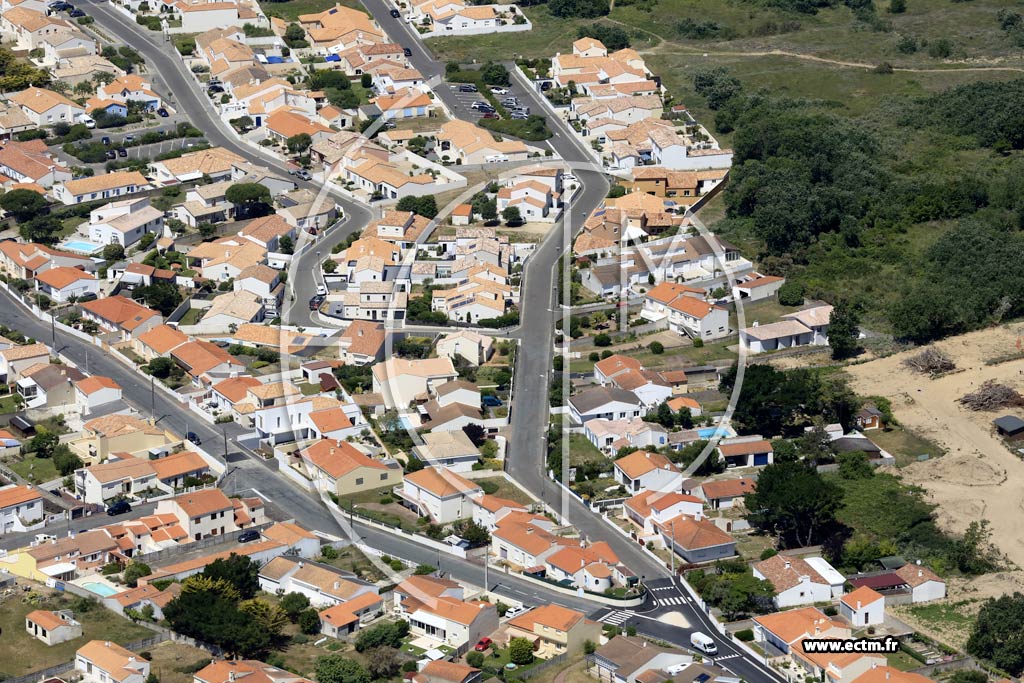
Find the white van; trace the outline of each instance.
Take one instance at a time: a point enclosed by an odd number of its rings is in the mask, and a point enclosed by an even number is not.
[[[713,640],[707,635],[701,632],[695,632],[691,635],[690,642],[693,647],[706,654],[713,655],[717,654],[717,647]]]
[[[92,129],[96,128],[96,123],[94,119],[87,114],[83,113],[79,114],[75,117],[76,122],[84,124],[87,128]]]

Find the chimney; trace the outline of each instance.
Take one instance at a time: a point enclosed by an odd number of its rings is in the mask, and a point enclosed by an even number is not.
[[[862,602],[859,600],[858,600],[856,605],[856,609],[859,610],[862,608]]]
[[[891,678],[891,671],[887,669],[885,673],[885,679],[888,680]]]
[[[228,682],[233,683],[236,679],[236,672],[232,670],[233,671],[229,671]]]
[[[109,648],[111,645],[110,641],[108,640],[109,641],[105,641],[105,647]]]
[[[786,570],[792,569],[791,568],[791,563],[788,559],[784,561],[784,566]]]
[[[918,578],[923,578],[923,570],[919,568],[918,571]]]
[[[642,647],[645,648],[648,646],[648,642],[645,640],[643,640],[642,643]]]
[[[340,585],[340,581],[335,581],[334,584],[334,589],[336,590],[340,589],[341,583]]]

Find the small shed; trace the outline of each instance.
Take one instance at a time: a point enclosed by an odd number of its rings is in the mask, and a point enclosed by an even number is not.
[[[1021,438],[1024,434],[1024,420],[1014,415],[1005,415],[993,420],[993,424],[1000,435],[1011,438]]]

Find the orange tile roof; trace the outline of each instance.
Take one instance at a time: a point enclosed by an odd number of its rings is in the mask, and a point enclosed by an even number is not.
[[[815,607],[806,607],[754,617],[756,622],[786,643],[792,643],[806,636],[815,637],[820,632],[827,632],[834,627],[848,633],[850,629],[844,623],[831,619]]]
[[[742,496],[753,491],[756,486],[756,482],[750,478],[738,478],[715,481],[706,481],[700,485],[706,499],[711,500],[723,498],[733,498]]]
[[[238,377],[226,379],[213,385],[212,389],[223,395],[232,403],[236,403],[245,399],[250,388],[257,386],[261,384],[259,380],[253,377],[247,376]]]
[[[314,411],[309,414],[310,419],[321,433],[326,433],[351,427],[352,423],[350,419],[341,408],[331,408],[326,410]]]
[[[756,440],[728,444],[720,443],[718,447],[719,452],[725,457],[743,455],[747,455],[761,453],[768,453],[772,452],[772,447],[769,441],[765,440]]]
[[[52,611],[46,610],[34,610],[25,615],[26,620],[30,621],[38,625],[48,631],[61,627],[67,623],[59,615]]]
[[[80,304],[83,309],[100,318],[127,331],[131,331],[155,317],[160,317],[160,313],[123,296],[117,296],[102,298]]]
[[[317,443],[299,452],[303,459],[309,462],[332,478],[336,479],[363,467],[387,471],[388,467],[381,462],[373,459],[363,453],[347,442],[338,440],[322,439]]]
[[[177,496],[173,500],[191,519],[223,510],[229,510],[233,508],[232,501],[218,488],[209,488]]]
[[[491,512],[496,512],[504,508],[507,508],[526,511],[527,507],[515,501],[488,494],[477,497],[473,500],[474,504],[479,506]]]
[[[866,606],[885,598],[880,594],[867,586],[862,586],[841,597],[841,602],[854,609],[858,609],[858,602],[862,606]]]
[[[907,564],[894,571],[896,574],[912,587],[916,587],[928,581],[944,582],[941,578],[925,566],[916,564]]]
[[[852,683],[934,683],[934,681],[920,674],[904,671],[888,666],[878,666],[870,669],[856,678]]]
[[[569,631],[578,623],[585,619],[584,613],[553,604],[547,604],[533,609],[526,613],[513,618],[507,623],[527,631],[534,631],[535,624],[546,626],[558,631],[565,632]]]
[[[133,186],[140,188],[147,188],[149,184],[145,177],[138,171],[118,171],[76,180],[66,181],[63,186],[71,195],[75,196],[89,194],[122,187]]]
[[[460,494],[464,495],[476,491],[481,491],[480,486],[468,480],[457,473],[445,468],[426,467],[421,470],[406,475],[404,480],[440,498],[444,498]]]
[[[321,620],[336,626],[341,626],[352,622],[358,619],[357,612],[383,604],[382,598],[377,593],[367,592],[356,596],[351,599],[319,612]]]
[[[262,531],[262,535],[268,539],[273,540],[288,545],[293,545],[302,540],[317,539],[316,535],[300,526],[292,522],[279,522]]]
[[[109,389],[120,390],[121,386],[111,378],[97,375],[93,375],[75,383],[76,388],[86,395],[90,395],[103,389]]]
[[[209,465],[198,453],[191,451],[183,451],[169,456],[151,461],[151,464],[159,479],[164,480],[209,469]]]
[[[163,324],[139,335],[138,340],[158,354],[162,355],[167,353],[174,348],[188,341],[188,336],[181,332],[176,328]]]
[[[13,486],[6,488],[0,489],[0,509],[13,506],[18,505],[41,498],[41,494],[34,488],[25,484],[24,486]]]
[[[433,679],[439,679],[447,681],[451,683],[460,683],[480,671],[477,669],[460,663],[441,660],[435,660],[428,663],[420,672]]]
[[[690,550],[730,544],[735,542],[731,536],[706,519],[697,520],[687,515],[680,516],[662,523],[656,523],[664,536],[674,539],[675,545],[684,549]]]
[[[94,276],[79,269],[65,266],[51,268],[36,275],[36,280],[56,289],[62,289],[67,286],[81,280],[96,280]]]
[[[78,649],[77,655],[90,661],[96,667],[108,673],[114,680],[121,681],[131,675],[140,673],[136,670],[127,668],[132,662],[146,662],[147,660],[116,643],[109,641],[93,640]]]
[[[678,468],[665,456],[656,452],[636,451],[616,460],[614,464],[632,480],[658,469],[679,473]]]
[[[16,346],[0,351],[0,355],[9,362],[12,361],[38,357],[49,356],[49,351],[45,344],[41,343],[35,343],[33,344]]]
[[[286,138],[305,133],[313,136],[319,133],[333,133],[332,129],[318,122],[313,121],[301,115],[283,108],[279,108],[266,118],[265,124],[268,129]]]
[[[170,354],[175,358],[179,359],[188,366],[190,375],[198,376],[222,364],[228,364],[236,369],[241,369],[243,364],[223,349],[210,342],[195,340],[184,344],[174,349]]]
[[[691,409],[700,409],[701,407],[700,403],[694,399],[689,397],[677,397],[667,401],[669,408],[677,412],[684,407]]]
[[[813,567],[802,558],[779,555],[755,563],[753,567],[769,581],[775,588],[776,592],[782,592],[800,584],[803,577],[807,577],[811,583],[815,583],[823,585],[829,585],[828,581]]]
[[[644,491],[624,501],[624,505],[638,513],[641,517],[646,518],[654,511],[667,509],[679,503],[685,502],[702,505],[702,501],[694,496],[684,494],[676,492]]]
[[[631,357],[619,354],[615,354],[596,363],[594,367],[607,377],[610,377],[621,371],[629,369],[638,371],[642,370],[642,364],[637,360]]]

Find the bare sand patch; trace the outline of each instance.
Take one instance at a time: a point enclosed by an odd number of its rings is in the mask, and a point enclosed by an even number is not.
[[[671,625],[683,628],[689,628],[690,624],[686,618],[679,612],[674,611],[659,616],[658,620]]]
[[[961,534],[971,521],[986,519],[990,521],[993,541],[1009,560],[1019,567],[1024,566],[1024,524],[1020,523],[1022,508],[1021,490],[1024,486],[1024,462],[1003,444],[994,431],[990,421],[1001,414],[1013,413],[1024,417],[1024,411],[1018,408],[989,412],[973,412],[964,409],[956,400],[991,379],[1010,386],[1024,393],[1024,358],[986,366],[986,361],[1008,357],[1021,352],[1024,325],[1012,324],[964,335],[935,343],[936,347],[948,354],[958,366],[956,371],[935,379],[912,371],[902,365],[902,360],[920,350],[908,351],[847,368],[852,388],[861,395],[879,395],[891,399],[894,416],[907,428],[943,447],[948,455],[942,458],[911,464],[898,472],[906,482],[922,486],[937,506],[937,520],[942,529]],[[971,584],[983,583],[993,595],[1024,586],[1024,574],[1013,572],[972,579]]]

